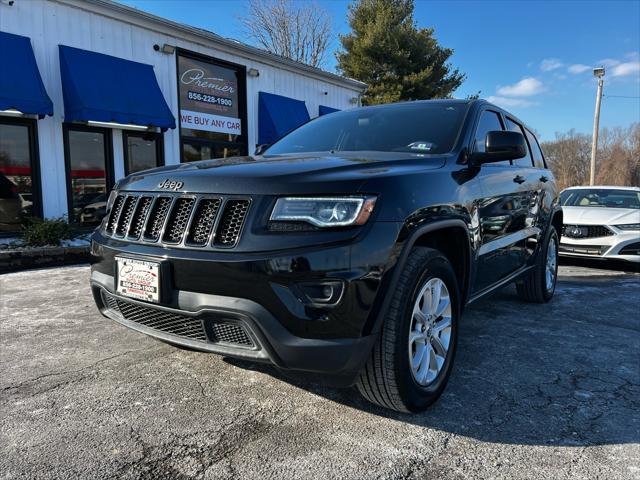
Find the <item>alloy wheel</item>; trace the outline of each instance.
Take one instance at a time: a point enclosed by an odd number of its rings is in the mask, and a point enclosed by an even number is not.
[[[427,386],[434,382],[442,369],[446,360],[451,338],[452,316],[451,298],[444,282],[438,278],[431,278],[421,288],[414,304],[409,335],[409,360],[412,374],[415,381],[422,386]]]
[[[554,289],[557,273],[557,244],[556,237],[552,236],[549,240],[547,251],[545,270],[545,285],[548,292],[550,292]]]

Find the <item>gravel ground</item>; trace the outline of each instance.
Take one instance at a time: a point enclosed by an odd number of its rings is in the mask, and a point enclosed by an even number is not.
[[[520,304],[513,288],[473,305],[463,316],[458,354],[450,384],[441,399],[426,413],[413,416],[397,414],[368,405],[354,390],[332,390],[288,379],[270,367],[176,349],[118,325],[98,315],[88,289],[89,267],[81,266],[0,275],[0,478],[338,478],[342,479],[391,478],[538,478],[639,479],[640,473],[640,279],[639,275],[563,266],[556,297],[548,306]]]

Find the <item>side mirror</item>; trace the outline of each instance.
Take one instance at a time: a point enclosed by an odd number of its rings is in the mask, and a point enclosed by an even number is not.
[[[485,152],[474,152],[471,157],[473,163],[477,164],[498,162],[506,160],[513,160],[525,157],[527,153],[527,145],[523,134],[519,132],[507,131],[489,131],[486,136],[485,145]]]
[[[259,156],[257,155],[261,155],[272,145],[270,144],[259,144],[261,145],[257,145],[255,150],[254,155]]]

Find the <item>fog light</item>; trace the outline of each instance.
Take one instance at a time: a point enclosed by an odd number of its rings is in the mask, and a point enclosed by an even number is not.
[[[331,307],[337,305],[341,299],[344,289],[343,282],[339,280],[329,280],[331,281],[309,282],[297,285],[301,292],[303,301],[308,304],[315,307]]]
[[[326,298],[331,298],[333,294],[333,286],[329,285],[325,285],[323,288],[323,296]]]

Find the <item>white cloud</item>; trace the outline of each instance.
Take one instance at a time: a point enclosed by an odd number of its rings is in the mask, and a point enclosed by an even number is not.
[[[573,64],[568,67],[567,71],[572,74],[580,74],[585,72],[591,69],[592,67],[582,64]]]
[[[543,71],[547,72],[548,71],[552,71],[562,67],[564,64],[558,59],[553,58],[543,59],[540,65],[540,69]]]
[[[621,62],[617,60],[610,58],[607,58],[599,60],[596,64],[599,66],[612,67],[613,67],[619,64]]]
[[[537,104],[526,99],[516,98],[512,98],[500,96],[490,96],[486,98],[486,100],[499,106],[510,108],[513,107],[529,107]]]
[[[497,94],[501,96],[514,97],[523,97],[535,95],[544,91],[545,89],[541,81],[532,77],[527,77],[512,85],[500,87],[497,88]]]
[[[611,75],[614,77],[626,76],[640,73],[640,61],[620,63],[612,67]]]

